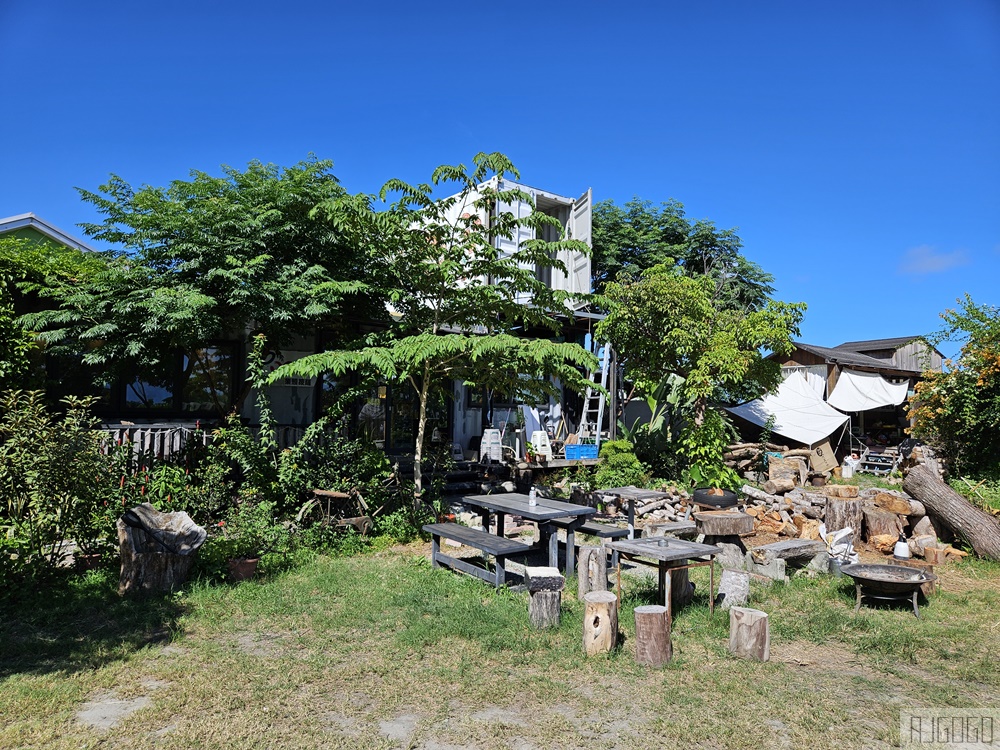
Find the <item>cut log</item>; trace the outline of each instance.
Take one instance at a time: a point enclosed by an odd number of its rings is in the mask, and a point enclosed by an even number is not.
[[[784,499],[779,496],[769,494],[749,485],[744,485],[741,490],[744,495],[755,500],[767,503],[780,502]]]
[[[556,628],[560,625],[561,591],[544,591],[529,592],[529,621],[532,627],[536,629]]]
[[[807,467],[807,463],[804,459],[796,457],[791,458],[770,458],[768,466],[768,479],[771,480],[787,477],[792,479],[795,485],[804,485],[808,474]]]
[[[589,657],[605,653],[610,653],[617,643],[618,633],[618,600],[614,593],[606,591],[594,591],[584,595],[585,609],[583,625],[583,644],[585,652]]]
[[[882,554],[892,554],[895,546],[898,540],[898,535],[892,534],[874,535],[868,537],[868,541],[871,547]]]
[[[855,538],[860,538],[860,532],[863,518],[862,501],[857,498],[846,499],[830,497],[827,503],[824,520],[827,531],[830,532],[850,527],[854,532]]]
[[[637,507],[634,513],[638,516],[645,515],[653,511],[673,504],[676,500],[672,496],[664,499],[659,500]]]
[[[903,528],[902,522],[896,513],[871,505],[863,505],[863,513],[866,531],[866,539],[871,541],[873,537],[882,536],[893,536],[897,538]]]
[[[636,658],[638,663],[646,666],[659,667],[669,662],[672,658],[671,625],[668,608],[661,605],[644,605],[634,609],[636,636]]]
[[[769,661],[769,626],[768,615],[760,610],[738,607],[732,607],[730,611],[730,624],[729,651],[738,657],[754,659],[761,661]]]
[[[780,559],[797,563],[803,564],[825,550],[825,546],[822,542],[799,539],[783,541],[761,546],[751,550],[753,561],[759,564],[766,564],[776,559]]]
[[[796,515],[792,517],[792,521],[798,530],[798,538],[806,540],[819,540],[819,520],[808,518],[802,515]]]
[[[954,532],[958,537],[966,539],[978,556],[1000,561],[1000,521],[975,507],[941,480],[939,476],[925,465],[919,465],[910,470],[904,479],[903,490],[922,503],[929,513]]]
[[[824,488],[824,494],[829,498],[856,498],[859,494],[859,487],[852,485],[831,485]]]
[[[757,518],[756,529],[757,533],[771,534],[778,535],[784,528],[784,523],[780,519],[776,520],[771,518],[770,514]]]
[[[607,553],[603,547],[593,546],[580,546],[577,562],[578,570],[578,600],[584,600],[585,596],[592,591],[607,591],[608,587],[607,564]]]
[[[706,511],[694,513],[694,518],[697,525],[698,532],[707,536],[738,536],[754,533],[754,518],[746,513],[735,511]]]
[[[945,547],[930,546],[924,547],[924,557],[926,562],[933,565],[937,565],[944,564],[946,561]]]
[[[121,571],[118,591],[120,595],[136,597],[170,592],[186,581],[197,550],[205,542],[207,531],[193,522],[188,514],[183,512],[162,513],[146,502],[129,510],[118,520],[117,527],[121,557]]]
[[[762,486],[764,492],[768,494],[775,495],[782,494],[790,491],[797,486],[795,480],[790,476],[785,476],[767,480]]]
[[[905,497],[889,493],[881,492],[874,495],[873,501],[875,505],[896,514],[906,516],[922,516],[926,515],[926,511],[922,504],[918,502]]]

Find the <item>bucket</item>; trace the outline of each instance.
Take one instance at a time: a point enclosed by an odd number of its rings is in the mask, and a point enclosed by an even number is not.
[[[829,570],[830,574],[836,578],[842,577],[842,573],[841,568],[842,562],[838,559],[830,557],[828,562]]]
[[[854,472],[854,467],[846,463],[841,467],[841,478],[845,479],[849,479],[853,478]]]

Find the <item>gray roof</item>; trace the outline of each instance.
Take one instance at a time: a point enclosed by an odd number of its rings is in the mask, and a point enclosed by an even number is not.
[[[71,248],[93,252],[93,249],[82,241],[67,233],[30,212],[0,219],[0,234],[2,234],[23,228],[31,228],[58,243]]]
[[[845,349],[850,351],[859,352],[890,349],[896,349],[905,345],[917,339],[922,339],[922,336],[911,336],[859,341],[845,342],[834,348],[839,349]]]
[[[836,362],[840,364],[883,369],[895,369],[889,362],[845,349],[824,347],[798,342],[792,342],[796,347],[821,357],[828,361]]]

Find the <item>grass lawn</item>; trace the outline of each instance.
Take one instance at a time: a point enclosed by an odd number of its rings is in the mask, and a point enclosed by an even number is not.
[[[915,619],[908,607],[864,609],[855,618],[852,580],[825,578],[754,588],[752,605],[770,613],[772,634],[770,663],[734,660],[727,654],[728,614],[707,615],[708,571],[692,571],[700,595],[674,618],[674,661],[665,669],[651,670],[635,665],[632,608],[655,600],[654,582],[626,576],[621,613],[622,647],[609,657],[585,659],[582,649],[582,606],[575,600],[575,583],[564,595],[561,628],[541,633],[528,629],[526,596],[428,566],[426,546],[416,545],[358,557],[322,559],[268,579],[231,586],[194,585],[172,598],[142,603],[122,601],[114,594],[116,575],[90,573],[51,593],[27,593],[5,606],[0,624],[0,748],[438,748],[828,748],[896,747],[901,706],[986,707],[1000,704],[1000,566],[972,560],[940,568],[943,588]]]

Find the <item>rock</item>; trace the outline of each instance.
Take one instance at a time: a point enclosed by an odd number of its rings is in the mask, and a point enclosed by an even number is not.
[[[720,580],[715,604],[725,609],[735,606],[742,606],[748,601],[750,590],[750,577],[748,573],[738,570],[723,569]]]

